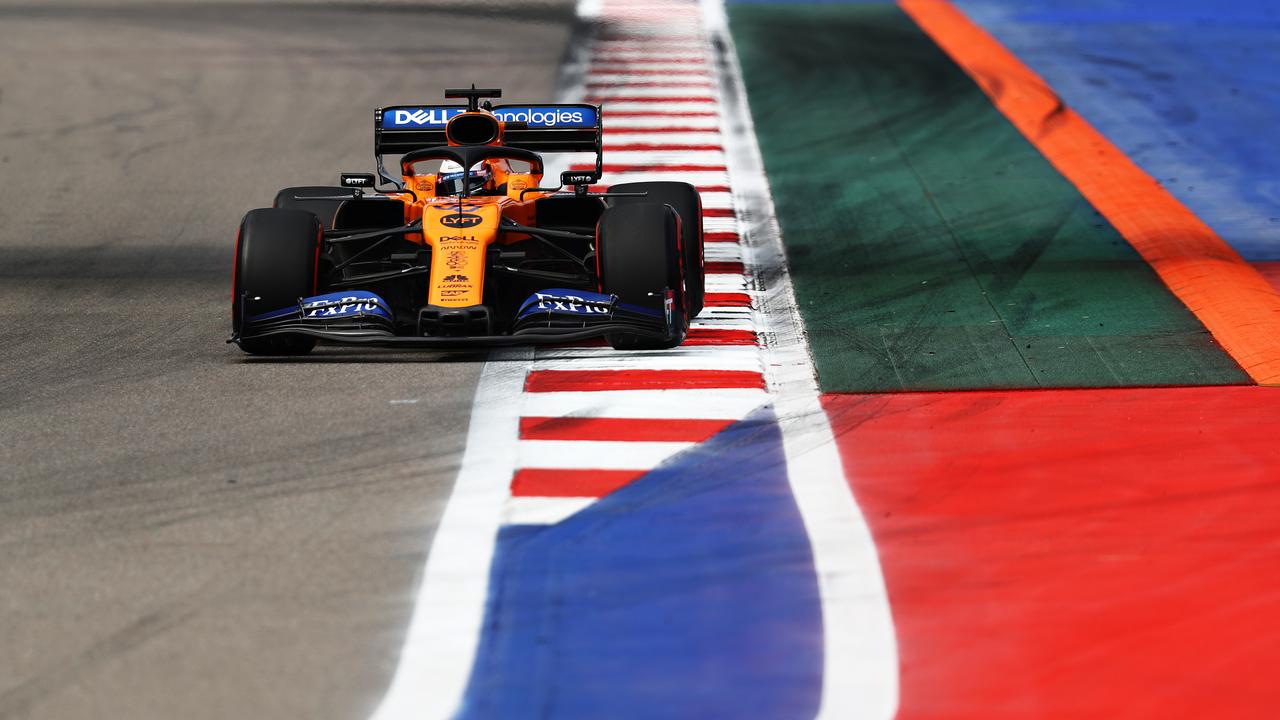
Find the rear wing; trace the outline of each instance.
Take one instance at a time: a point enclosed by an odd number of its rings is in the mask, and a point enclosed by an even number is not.
[[[505,124],[502,145],[542,153],[567,152],[596,152],[596,176],[598,180],[602,170],[602,112],[599,106],[587,104],[555,104],[551,105],[500,105],[492,107],[493,114]],[[382,156],[388,154],[401,154],[429,147],[447,145],[445,130],[448,119],[469,109],[464,105],[417,105],[380,108],[375,110],[374,149],[379,171],[386,180],[393,180],[383,171]]]

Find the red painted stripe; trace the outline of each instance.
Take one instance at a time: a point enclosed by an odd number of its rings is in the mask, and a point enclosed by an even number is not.
[[[730,420],[680,419],[589,418],[577,417],[522,417],[520,421],[520,438],[527,440],[577,440],[655,442],[703,442],[730,424]]]
[[[750,330],[693,328],[689,332],[683,344],[687,346],[757,346],[757,338],[755,332]],[[567,343],[551,347],[581,348],[586,347],[604,347],[608,344],[602,339],[596,339],[573,343]]]
[[[548,469],[526,469],[519,470],[514,474],[511,484],[511,494],[516,497],[602,497],[644,475],[646,471],[640,470]]]
[[[761,373],[753,371],[707,370],[540,370],[527,374],[524,388],[525,392],[568,392],[628,390],[764,388],[764,380]]]
[[[736,274],[740,275],[744,273],[744,267],[742,262],[738,261],[707,261],[704,265],[704,270],[705,274]]]
[[[709,72],[693,69],[684,69],[677,71],[669,69],[652,69],[628,68],[613,70],[602,70],[600,66],[593,65],[588,75],[624,75],[647,76],[692,77],[710,77]]]
[[[594,104],[602,104],[607,106],[608,103],[626,103],[663,105],[671,103],[681,103],[712,104],[716,103],[716,98],[712,96],[631,96],[619,95],[606,97],[592,96],[587,98],[586,102]]]
[[[704,67],[708,65],[706,59],[681,59],[638,61],[606,60],[596,60],[590,67],[590,72],[597,73],[613,73],[636,74],[647,71],[657,74],[668,74],[674,71],[669,68],[650,68],[649,66],[660,65],[664,66],[673,65],[689,66],[700,65]],[[678,72],[684,72],[683,68]]]
[[[704,235],[704,242],[727,242],[736,243],[741,241],[738,233],[729,231],[718,231],[714,232],[706,232]]]
[[[719,144],[673,144],[651,143],[630,143],[632,144],[604,145],[604,152],[620,152],[653,151],[657,152],[670,151],[723,151],[723,146]]]
[[[717,329],[695,328],[690,330],[683,345],[690,346],[757,346],[757,337],[755,331],[736,329]]]
[[[745,293],[706,293],[704,297],[704,305],[708,307],[751,307],[751,297]]]
[[[640,81],[612,82],[586,82],[586,87],[592,89],[600,89],[620,87],[632,88],[647,87],[699,88],[712,89],[710,81],[669,80],[671,81]]]
[[[718,218],[735,217],[735,210],[731,208],[703,208],[703,217],[708,218]]]
[[[605,173],[650,172],[694,172],[698,171],[715,172],[724,172],[728,169],[723,165],[685,164],[662,164],[658,163],[646,164],[606,164],[602,165]],[[595,169],[595,164],[572,164],[571,169],[575,171],[591,170]]]
[[[714,111],[668,111],[656,110],[632,111],[619,111],[615,110],[605,113],[605,118],[648,118],[671,117],[687,118],[692,117],[719,117],[719,113]]]
[[[738,242],[738,237],[737,233],[729,232],[717,232],[713,233],[706,233],[704,240],[709,242],[718,241],[727,241]],[[700,193],[721,192],[729,192],[729,186],[707,185],[695,187]],[[601,184],[589,186],[590,192],[604,192],[608,190],[608,185]],[[712,238],[713,235],[725,237]]]
[[[688,133],[719,133],[719,128],[680,126],[654,127],[635,127],[617,126],[611,127],[606,118],[604,131],[606,139],[610,134],[665,134]]]
[[[704,42],[704,37],[700,34],[671,35],[665,34],[611,33],[599,36],[596,40],[606,42],[647,42],[652,41],[656,38],[675,39],[681,39],[700,43]],[[689,6],[673,3],[667,12],[672,16],[679,16],[680,10]],[[684,14],[695,17],[697,11],[692,11]]]
[[[1275,388],[1241,387],[842,395],[823,398],[853,490],[873,533],[893,613],[901,668],[900,718],[1245,718],[1268,718],[1280,703],[1274,668],[1280,663],[1280,542],[1275,529],[1280,526],[1280,406]]]

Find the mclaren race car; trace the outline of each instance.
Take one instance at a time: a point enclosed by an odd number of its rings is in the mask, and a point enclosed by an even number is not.
[[[379,346],[432,348],[573,342],[602,337],[615,349],[653,349],[677,347],[685,337],[690,319],[701,311],[704,291],[702,213],[699,192],[690,184],[674,182],[625,183],[594,193],[602,174],[602,109],[591,104],[493,105],[500,89],[446,90],[445,99],[465,99],[466,104],[386,107],[374,111],[375,174],[342,173],[337,187],[287,187],[276,196],[273,207],[249,211],[240,225],[234,260],[231,341],[249,354],[292,355],[308,353],[319,341]],[[595,170],[563,172],[558,187],[542,187],[545,153],[595,152]],[[384,157],[398,156],[399,178],[388,173]]]

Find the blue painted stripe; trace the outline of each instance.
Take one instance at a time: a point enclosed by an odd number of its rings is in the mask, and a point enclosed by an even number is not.
[[[780,431],[771,411],[762,410],[555,526],[510,526],[500,532],[493,568],[490,604],[461,718],[811,718],[817,709],[821,685],[822,632],[819,597],[808,540],[788,484]]]
[[[1210,4],[1199,0],[1082,0],[1065,4],[1057,0],[956,0],[958,6],[1049,82],[1062,98],[1250,260],[1280,260],[1280,156],[1276,139],[1280,121],[1280,5],[1271,0],[1235,0]]]

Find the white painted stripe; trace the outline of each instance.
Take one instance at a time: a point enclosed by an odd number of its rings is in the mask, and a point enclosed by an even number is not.
[[[606,148],[611,145],[635,145],[654,146],[658,148],[685,145],[719,145],[721,141],[720,133],[712,131],[702,132],[672,133],[640,133],[628,132],[624,129],[612,130],[606,128],[604,132],[604,141]],[[667,124],[673,124],[670,118]]]
[[[722,172],[690,171],[688,172],[641,172],[611,173],[606,175],[604,182],[611,185],[627,182],[652,181],[664,181],[687,182],[696,185],[707,185],[728,186],[728,174]]]
[[[704,209],[734,209],[732,193],[721,192],[704,192],[700,193]]]
[[[741,275],[721,274],[712,274],[706,275],[705,284],[705,292],[737,292],[746,289],[747,285],[746,278]]]
[[[574,355],[540,358],[534,361],[534,370],[631,370],[638,369],[661,370],[683,370],[694,369],[760,371],[761,363],[757,348],[746,346],[700,346],[695,349],[718,351],[703,353],[609,351],[591,355]]]
[[[668,113],[677,112],[701,112],[714,111],[716,107],[715,103],[696,102],[634,101],[617,101],[603,98],[603,110],[607,118],[610,112],[634,112],[659,111]],[[673,118],[666,117],[667,125],[673,125]],[[589,101],[594,99],[588,93]]]
[[[758,328],[754,321],[747,319],[746,320],[729,318],[709,318],[700,316],[690,323],[691,328],[700,329],[723,330],[747,330],[756,331]]]
[[[548,525],[557,523],[584,509],[597,501],[597,497],[510,497],[504,511],[504,523],[516,525]]]
[[[593,56],[593,61],[600,64],[615,63],[633,63],[640,62],[663,63],[689,65],[696,67],[705,66],[700,62],[685,62],[689,61],[703,61],[708,60],[706,54],[699,52],[668,52],[637,50],[618,50],[598,53]]]
[[[628,350],[622,351],[600,346],[582,347],[542,347],[535,350],[535,362],[549,359],[572,358],[591,359],[608,357],[624,359],[631,357],[696,357],[715,358],[741,355],[746,358],[758,359],[759,353],[753,348],[698,346],[683,345],[669,350]]]
[[[607,113],[603,113],[603,127],[605,133],[620,130],[635,130],[647,128],[662,128],[673,127],[704,128],[708,130],[716,130],[719,126],[719,118],[714,116],[692,116],[680,117],[649,115],[643,115],[622,117]],[[654,133],[652,137],[660,137],[662,133]]]
[[[724,231],[733,232],[740,232],[740,224],[736,217],[721,218],[715,217],[704,218],[704,232],[720,232]]]
[[[707,419],[741,419],[768,401],[768,394],[762,389],[723,389],[713,391],[699,390],[615,391],[526,393],[522,396],[520,409],[522,416],[543,417],[575,416],[580,417]]]
[[[741,248],[739,243],[713,242],[704,244],[704,259],[708,261],[741,261],[743,257]]]
[[[749,209],[746,246],[750,265],[766,280],[768,291],[759,297],[760,321],[773,340],[765,347],[767,376],[783,438],[790,484],[810,540],[823,611],[823,683],[818,718],[893,719],[898,707],[898,659],[892,616],[874,541],[848,485],[831,426],[821,405],[815,373],[792,287],[774,208],[757,143],[731,35],[727,27],[722,0],[702,0],[710,32],[722,57],[726,127],[735,130],[726,136],[737,206]]]
[[[695,320],[710,320],[723,321],[750,322],[754,321],[755,313],[751,308],[741,307],[706,307],[699,316]]]
[[[617,97],[653,97],[660,98],[671,97],[715,99],[715,93],[709,84],[703,87],[687,87],[683,86],[659,87],[624,85],[608,85],[589,88],[588,93],[608,103],[610,98]]]
[[[720,151],[686,151],[682,150],[668,151],[648,150],[650,151],[619,151],[605,152],[605,164],[672,165],[700,165],[724,167],[727,161],[724,153]],[[609,175],[604,180],[609,181]]]
[[[579,441],[523,440],[518,442],[518,468],[609,469],[649,469],[695,444],[686,442]]]
[[[678,63],[658,61],[613,61],[596,58],[592,60],[592,73],[639,71],[660,71],[669,73],[673,76],[688,75],[699,77],[706,75],[709,71],[709,65],[702,63]],[[658,75],[651,75],[648,77],[663,77]]]
[[[705,82],[708,89],[713,87],[710,83],[710,76],[694,70],[682,75],[674,72],[665,75],[647,74],[629,74],[625,72],[592,72],[587,74],[585,81],[589,84],[606,83],[620,85],[638,84],[645,85],[652,83],[669,81],[681,83],[698,82]],[[685,89],[689,89],[688,85],[674,85]]]
[[[374,720],[407,720],[411,718],[444,718],[452,715],[466,687],[482,622],[495,540],[516,457],[518,430],[517,404],[511,400],[520,395],[531,351],[519,349],[496,353],[482,371],[472,411],[465,451],[457,480],[435,532],[396,671],[385,697],[373,716]]]

